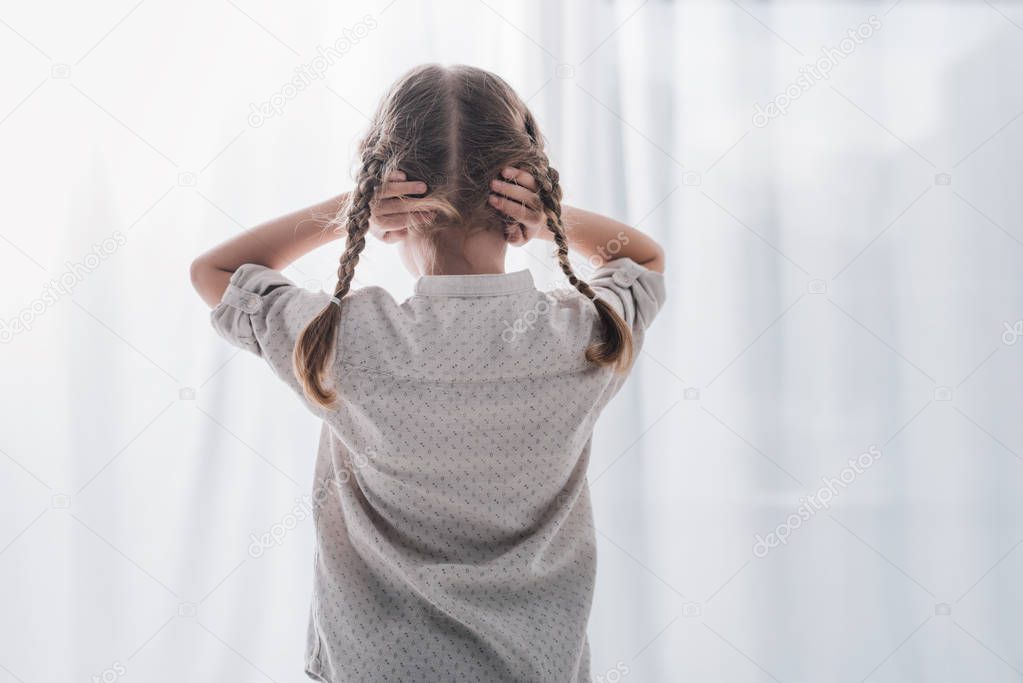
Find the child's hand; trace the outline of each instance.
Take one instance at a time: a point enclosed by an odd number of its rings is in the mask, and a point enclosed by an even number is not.
[[[537,235],[546,225],[546,217],[542,207],[542,203],[537,193],[537,184],[535,178],[527,172],[508,166],[501,171],[502,178],[491,181],[492,192],[489,197],[489,204],[510,221],[506,226],[505,236],[509,244],[521,246]]]
[[[371,203],[370,233],[387,244],[402,240],[407,236],[409,228],[427,222],[432,216],[432,212],[422,209],[422,199],[410,195],[424,195],[428,189],[425,183],[418,181],[409,181],[403,172],[397,171],[390,174],[387,179],[380,187]]]

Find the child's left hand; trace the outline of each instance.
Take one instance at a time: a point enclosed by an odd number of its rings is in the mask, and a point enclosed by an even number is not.
[[[491,181],[490,205],[510,221],[506,227],[505,236],[508,243],[517,246],[523,245],[537,235],[546,225],[546,218],[539,195],[535,178],[526,171],[507,166],[501,172],[502,178]]]

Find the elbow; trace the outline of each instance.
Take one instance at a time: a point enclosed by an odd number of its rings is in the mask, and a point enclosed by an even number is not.
[[[665,269],[665,264],[666,256],[664,248],[660,244],[654,243],[651,255],[641,263],[645,268],[659,273],[663,273]]]
[[[224,270],[216,265],[203,255],[193,260],[190,266],[190,280],[194,289],[203,300],[213,309],[221,300],[227,287],[229,286],[233,271]]]
[[[204,254],[191,261],[189,272],[190,280],[195,291],[212,306],[220,299],[225,285],[218,285],[222,280],[226,280],[230,275],[212,263]]]
[[[202,293],[202,284],[209,267],[201,256],[193,260],[190,265],[189,275],[192,286],[198,292]]]

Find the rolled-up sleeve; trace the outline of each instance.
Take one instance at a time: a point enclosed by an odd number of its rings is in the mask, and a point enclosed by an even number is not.
[[[615,308],[634,332],[642,332],[650,325],[662,307],[666,298],[665,284],[663,274],[648,269],[627,258],[620,258],[607,263],[598,270],[589,282],[599,296]]]
[[[292,360],[295,343],[305,325],[322,309],[328,299],[326,294],[310,292],[297,286],[279,272],[256,264],[244,264],[234,272],[220,302],[211,312],[211,322],[217,333],[233,345],[251,352],[263,358],[280,377],[291,384],[295,383]]]

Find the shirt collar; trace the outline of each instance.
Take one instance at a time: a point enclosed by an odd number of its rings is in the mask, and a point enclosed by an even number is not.
[[[505,295],[526,292],[534,289],[533,279],[528,269],[504,274],[436,275],[422,276],[415,284],[415,294],[426,296],[445,296],[464,297]]]

